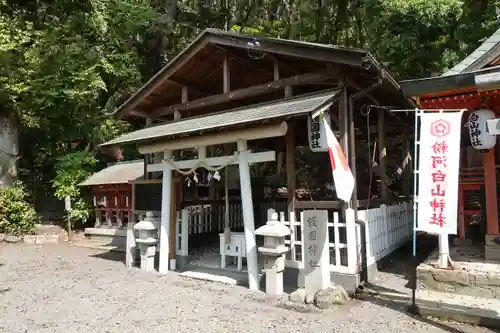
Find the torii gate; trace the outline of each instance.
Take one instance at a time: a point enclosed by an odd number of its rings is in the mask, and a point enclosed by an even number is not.
[[[235,130],[219,133],[173,140],[165,142],[139,146],[138,149],[141,154],[164,152],[163,162],[147,165],[148,172],[163,171],[161,216],[160,237],[159,272],[164,274],[168,272],[170,243],[169,233],[170,229],[172,176],[172,171],[186,169],[191,170],[205,166],[215,167],[239,164],[239,173],[243,214],[249,286],[250,290],[258,290],[259,286],[258,277],[258,266],[252,194],[249,164],[276,161],[276,151],[271,151],[256,153],[251,153],[248,149],[247,141],[275,137],[283,136],[287,133],[288,127],[286,121],[276,124],[247,129]],[[207,146],[230,143],[237,142],[237,151],[234,155],[206,158],[206,150]],[[198,159],[173,161],[173,150],[198,147]]]

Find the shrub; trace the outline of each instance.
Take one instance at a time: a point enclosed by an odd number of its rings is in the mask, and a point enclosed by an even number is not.
[[[71,197],[72,210],[66,214],[68,219],[69,217],[73,227],[77,223],[85,223],[90,216],[91,212],[89,204],[85,199],[82,190],[78,184],[87,179],[92,173],[97,162],[93,153],[85,151],[70,153],[59,158],[55,167],[56,171],[56,175],[53,182],[53,187],[55,190],[55,194],[58,199],[63,200],[67,197]]]
[[[16,182],[13,186],[4,189],[0,189],[0,232],[15,235],[30,233],[34,230],[35,226],[39,222],[39,218],[32,204],[28,200],[29,197],[22,183]]]

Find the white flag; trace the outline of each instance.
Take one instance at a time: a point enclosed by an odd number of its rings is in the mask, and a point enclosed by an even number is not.
[[[323,118],[323,122],[326,134],[326,138],[328,146],[328,150],[336,192],[338,198],[346,202],[349,202],[352,196],[355,184],[355,179],[350,169],[346,158],[335,136],[327,122]]]

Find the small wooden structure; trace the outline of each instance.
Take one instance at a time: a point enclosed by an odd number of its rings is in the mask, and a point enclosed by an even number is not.
[[[80,184],[80,186],[85,186],[90,188],[94,210],[95,222],[94,227],[97,228],[103,227],[108,228],[120,228],[132,220],[132,185],[128,182],[143,177],[143,160],[137,161],[121,162],[111,165],[104,169],[96,173]]]
[[[182,261],[188,261],[188,240],[192,231],[209,230],[219,234],[221,225],[230,243],[232,231],[243,231],[246,268],[250,289],[257,289],[259,269],[254,229],[266,222],[268,209],[272,208],[282,213],[282,220],[293,230],[288,242],[292,249],[286,268],[297,276],[304,264],[300,212],[309,209],[328,209],[330,218],[331,270],[334,281],[350,277],[348,289],[357,288],[361,271],[367,272],[367,259],[362,265],[360,225],[355,222],[362,219],[380,230],[372,229],[373,243],[381,244],[372,262],[387,254],[409,237],[411,204],[390,205],[395,201],[404,202],[401,180],[393,182],[389,180],[402,171],[387,158],[409,162],[407,144],[412,141],[411,116],[389,114],[386,105],[402,108],[411,108],[415,105],[403,96],[397,83],[370,54],[364,51],[327,45],[253,36],[207,29],[117,110],[119,117],[144,117],[148,127],[119,137],[102,145],[107,147],[133,144],[145,157],[147,173],[161,172],[161,219],[159,231],[159,272],[166,273],[172,260],[177,260],[177,269]],[[338,135],[358,184],[348,205],[335,198],[334,186],[324,190],[324,184],[331,181],[328,156],[324,151],[312,153],[321,134],[311,129],[311,113],[324,111],[331,120],[331,126]],[[212,177],[210,195],[201,202],[186,201],[186,183],[193,180],[198,169],[208,169]],[[238,172],[238,190],[224,194],[215,178],[217,171],[224,181],[226,167]],[[298,159],[318,162],[307,167],[297,162]],[[242,226],[228,225],[240,217]],[[404,232],[382,232],[390,227]],[[391,216],[400,216],[401,225]],[[217,201],[228,196],[232,201]],[[236,215],[230,216],[232,204]]]
[[[493,110],[498,117],[500,110],[500,29],[471,54],[449,71],[440,76],[406,81],[401,82],[403,92],[408,96],[412,96],[422,109],[465,109],[469,111],[465,113],[463,123],[459,186],[459,228],[458,233],[461,240],[469,238],[482,241],[486,238],[486,258],[500,261],[500,247],[496,247],[493,240],[499,236],[498,187],[499,183],[498,170],[500,166],[500,145],[497,143],[495,148],[482,151],[474,149],[471,144],[468,124],[469,112],[479,109],[486,109]],[[476,229],[476,235],[472,234]]]
[[[120,162],[113,164],[94,174],[79,185],[89,187],[92,198],[94,218],[95,218],[94,227],[84,229],[86,236],[100,240],[100,246],[112,249],[124,250],[126,241],[126,232],[123,227],[134,221],[133,204],[133,186],[130,182],[134,180],[143,178],[144,165],[142,160],[136,161]]]

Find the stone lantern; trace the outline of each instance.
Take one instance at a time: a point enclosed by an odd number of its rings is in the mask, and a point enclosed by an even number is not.
[[[258,252],[261,254],[264,261],[264,268],[266,272],[266,293],[277,297],[283,293],[283,273],[285,266],[285,253],[289,250],[285,245],[285,237],[290,235],[290,229],[278,221],[278,213],[272,213],[272,216],[266,224],[255,231],[256,235],[264,236],[264,245],[258,248]]]
[[[140,264],[141,270],[146,271],[153,271],[156,251],[157,235],[157,228],[155,224],[155,220],[152,212],[147,212],[144,220],[139,222],[134,225],[134,230],[138,231],[138,238],[136,238],[136,244],[138,245],[140,252],[141,263]]]

